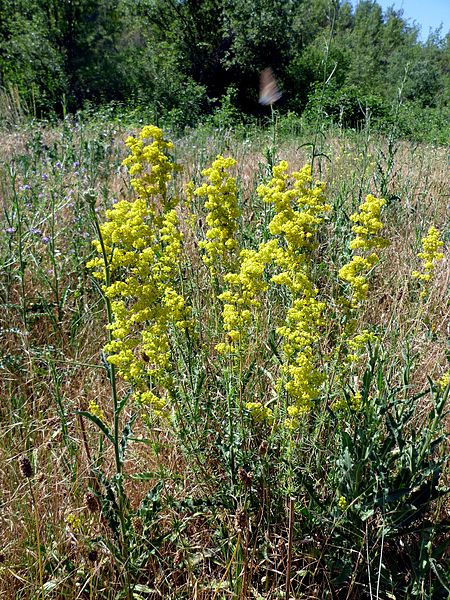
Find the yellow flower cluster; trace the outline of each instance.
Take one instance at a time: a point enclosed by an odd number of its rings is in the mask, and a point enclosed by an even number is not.
[[[242,250],[239,255],[240,265],[238,273],[228,273],[224,276],[224,280],[228,285],[228,289],[218,297],[224,304],[222,315],[223,319],[223,325],[226,333],[227,341],[218,344],[216,348],[219,353],[226,354],[234,352],[238,349],[247,333],[252,317],[252,311],[261,305],[260,295],[267,290],[268,283],[264,281],[263,276],[266,265],[270,262],[277,247],[277,242],[274,240],[261,245],[257,251],[251,250]]]
[[[101,421],[106,422],[106,419],[103,411],[99,404],[93,400],[92,399],[89,403],[88,408],[89,412],[101,420]]]
[[[163,140],[161,130],[154,127],[144,127],[138,140],[129,137],[127,144],[133,153],[123,163],[129,167],[137,197],[132,201],[121,201],[106,213],[106,222],[100,226],[101,239],[93,243],[97,250],[104,258],[96,258],[88,264],[105,283],[103,290],[111,305],[110,341],[105,346],[109,362],[117,367],[119,376],[132,384],[137,400],[151,405],[156,414],[163,414],[165,407],[164,389],[170,388],[170,327],[186,328],[189,314],[184,298],[173,288],[182,244],[182,236],[178,227],[178,218],[174,208],[176,202],[167,200],[167,185],[173,172],[177,167],[166,154],[172,144]],[[145,146],[144,141],[150,135],[154,142]]]
[[[265,406],[260,402],[246,402],[246,408],[251,414],[253,419],[258,422],[263,422],[272,425],[274,421],[273,410],[269,407]]]
[[[188,188],[188,192],[197,196],[207,196],[205,206],[208,211],[206,218],[208,229],[206,233],[206,239],[198,244],[205,252],[203,259],[205,263],[210,269],[211,273],[215,275],[218,263],[227,270],[232,266],[232,253],[237,250],[238,246],[235,236],[237,229],[237,223],[240,216],[237,199],[237,188],[235,178],[230,176],[227,171],[236,165],[236,161],[232,158],[225,158],[219,155],[210,168],[203,171],[202,175],[209,179],[209,183],[205,183],[194,191]]]
[[[257,192],[265,201],[274,205],[275,215],[269,226],[269,230],[272,235],[282,236],[287,244],[288,248],[296,252],[303,248],[311,250],[315,245],[314,237],[318,226],[323,220],[323,213],[330,210],[330,206],[326,203],[324,194],[325,184],[321,182],[316,182],[315,186],[311,187],[312,182],[311,167],[307,165],[297,172],[293,172],[290,177],[287,172],[288,166],[287,161],[282,161],[273,168],[273,179],[266,185],[259,186]],[[294,259],[292,252],[289,261]]]
[[[350,397],[350,403],[343,397],[341,397],[335,401],[332,406],[332,409],[337,412],[341,412],[349,409],[349,405],[354,411],[358,411],[361,409],[362,401],[362,395],[358,390],[354,395]]]
[[[348,503],[347,499],[343,496],[340,496],[338,500],[338,506],[343,512],[348,507]]]
[[[275,214],[269,226],[271,234],[277,237],[277,247],[273,251],[273,259],[280,272],[273,276],[271,281],[278,285],[283,285],[291,292],[292,304],[287,313],[285,324],[277,329],[277,333],[284,338],[283,349],[286,360],[282,370],[285,380],[282,384],[294,402],[287,408],[289,416],[285,422],[286,427],[293,429],[297,427],[302,415],[311,409],[313,399],[317,397],[323,378],[317,367],[316,346],[320,338],[320,327],[323,323],[322,314],[325,305],[317,300],[317,290],[311,283],[308,273],[308,260],[310,252],[314,249],[316,232],[330,206],[326,202],[323,183],[318,182],[313,186],[310,165],[289,176],[287,172],[288,164],[284,161],[273,168],[273,178],[269,183],[258,188],[258,193],[266,202],[274,204]]]
[[[437,383],[440,389],[443,390],[449,385],[450,385],[450,371],[449,371],[443,375],[438,381]]]
[[[423,263],[421,272],[413,271],[412,276],[420,281],[424,282],[425,286],[422,292],[422,296],[425,296],[427,292],[426,284],[430,282],[434,274],[435,264],[444,258],[444,254],[440,250],[443,246],[439,230],[432,226],[431,226],[428,231],[427,235],[422,240],[422,245],[423,251],[417,254]]]
[[[137,195],[142,198],[161,196],[165,202],[167,198],[167,184],[171,180],[173,171],[181,170],[179,166],[172,162],[168,154],[173,147],[173,143],[164,139],[162,130],[155,126],[144,126],[137,138],[130,136],[125,142],[130,151],[130,155],[123,161],[123,165],[127,167],[132,178],[131,184]],[[150,139],[154,140],[149,144],[145,142]],[[150,166],[150,170],[146,170],[146,166]]]
[[[69,513],[65,518],[65,522],[70,526],[74,533],[78,533],[81,531],[82,527],[82,522],[81,518],[73,513]]]
[[[386,247],[390,243],[384,238],[378,235],[384,225],[380,220],[381,209],[385,203],[385,199],[378,199],[369,194],[364,203],[360,205],[358,213],[353,214],[350,218],[355,224],[351,230],[357,235],[350,243],[350,247],[353,251],[358,250],[369,251]],[[379,258],[376,252],[372,252],[369,256],[363,256],[354,254],[351,261],[340,269],[339,273],[339,277],[350,284],[352,291],[352,302],[355,307],[367,297],[368,290],[367,275],[377,262]]]
[[[376,334],[367,330],[368,329],[363,329],[361,332],[355,335],[351,338],[347,340],[347,344],[352,352],[348,354],[346,358],[348,362],[356,362],[360,358],[362,353],[367,347],[368,343],[374,344],[379,340]]]

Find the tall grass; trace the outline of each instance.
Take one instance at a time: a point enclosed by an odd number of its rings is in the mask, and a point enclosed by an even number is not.
[[[448,385],[437,383],[448,370],[448,260],[439,263],[425,300],[410,272],[418,267],[421,238],[434,223],[449,242],[445,149],[397,142],[395,152],[368,127],[359,132],[330,131],[323,136],[321,170],[331,211],[317,232],[317,247],[311,251],[310,276],[326,306],[316,358],[325,380],[318,398],[293,431],[283,426],[290,397],[276,383],[286,358],[278,328],[293,298],[287,288],[271,285],[261,300],[248,341],[237,355],[219,355],[214,347],[225,338],[220,294],[227,286],[219,267],[213,276],[202,260],[208,213],[201,194],[186,203],[185,183],[203,184],[202,172],[220,153],[234,156],[239,210],[237,237],[240,247],[255,250],[271,237],[268,227],[274,212],[255,191],[271,177],[264,148],[271,145],[272,132],[198,129],[177,140],[171,155],[184,169],[169,182],[168,197],[184,199],[177,210],[184,239],[173,283],[191,306],[193,327],[186,333],[170,328],[172,380],[169,417],[158,416],[137,401],[129,384],[120,378],[102,350],[107,340],[104,290],[85,265],[95,256],[91,241],[99,236],[106,212],[121,199],[134,199],[129,177],[121,163],[127,152],[123,143],[126,133],[116,125],[67,119],[57,127],[4,134],[1,155],[1,357],[0,454],[2,544],[0,588],[6,598],[238,598],[447,598],[446,559],[448,464],[444,463]],[[368,194],[385,195],[383,234],[390,242],[370,277],[367,301],[352,315],[342,310],[349,293],[336,274],[351,258],[352,223],[348,220]],[[295,171],[308,161],[309,131],[296,129],[296,137],[280,122],[276,152]],[[347,324],[377,334],[347,374],[338,351]],[[274,421],[257,421],[246,406],[251,401],[274,410]],[[24,480],[17,460],[26,455],[34,473]]]

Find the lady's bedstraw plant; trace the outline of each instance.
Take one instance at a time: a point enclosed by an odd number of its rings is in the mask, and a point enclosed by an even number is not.
[[[377,339],[376,334],[365,329],[355,333],[358,321],[356,315],[368,295],[369,285],[367,280],[369,273],[379,261],[379,257],[376,251],[389,246],[389,240],[379,235],[384,226],[380,219],[382,207],[386,204],[384,199],[378,199],[369,194],[360,206],[359,211],[349,216],[353,224],[352,231],[355,235],[349,245],[353,253],[352,259],[339,270],[339,277],[350,285],[351,298],[347,316],[346,326],[341,339],[347,345],[346,360],[349,364],[357,362],[369,343],[375,343]],[[356,409],[361,402],[352,400],[352,406]],[[339,409],[340,403],[333,404],[335,409]],[[338,345],[337,356],[339,356],[341,345]]]
[[[379,260],[378,254],[372,250],[381,249],[389,245],[389,241],[379,235],[383,225],[380,219],[381,209],[385,203],[385,199],[378,199],[369,194],[364,203],[360,205],[359,212],[353,214],[350,218],[355,225],[351,229],[356,235],[350,243],[350,247],[353,251],[353,256],[350,262],[342,267],[339,272],[339,277],[350,285],[352,292],[352,303],[355,308],[359,303],[366,299],[368,291],[367,275]],[[365,254],[356,254],[356,250]]]
[[[206,222],[208,226],[205,240],[199,242],[199,247],[204,250],[203,261],[209,268],[212,275],[217,274],[218,266],[228,271],[233,265],[233,259],[238,248],[238,243],[236,239],[236,235],[240,211],[238,207],[236,179],[228,174],[228,171],[236,165],[236,161],[232,157],[225,158],[219,155],[210,168],[203,171],[202,175],[208,179],[210,183],[205,183],[193,192],[196,197],[208,196],[204,206],[207,210]]]
[[[325,213],[330,210],[324,194],[325,184],[317,181],[314,186],[309,164],[290,176],[287,173],[288,163],[283,161],[273,169],[273,178],[269,183],[258,188],[258,193],[264,201],[274,205],[275,214],[269,226],[269,231],[276,238],[277,246],[273,250],[273,260],[279,272],[272,277],[271,281],[277,285],[285,285],[291,296],[291,306],[287,312],[285,323],[277,328],[277,333],[282,336],[285,361],[282,367],[282,377],[279,382],[279,386],[284,388],[289,395],[291,402],[287,409],[289,417],[285,421],[285,425],[292,430],[298,426],[300,417],[311,409],[314,398],[318,396],[323,377],[318,367],[317,354],[317,344],[320,339],[320,329],[323,322],[322,315],[325,305],[317,299],[318,292],[309,277],[311,254],[316,246],[315,239],[318,227],[323,221]]]
[[[92,209],[99,239],[93,242],[99,256],[88,263],[96,278],[101,280],[107,311],[109,339],[104,349],[107,359],[112,390],[114,423],[112,433],[105,423],[102,407],[96,404],[91,406],[91,412],[80,413],[95,423],[115,447],[116,475],[107,485],[110,490],[114,489],[116,497],[112,505],[112,528],[116,512],[120,525],[120,555],[123,562],[124,583],[129,599],[132,594],[132,559],[129,539],[132,531],[131,518],[123,486],[123,465],[125,448],[134,418],[120,432],[119,417],[125,406],[127,396],[119,401],[116,383],[116,374],[130,384],[135,400],[150,408],[150,412],[158,416],[168,416],[172,389],[170,336],[172,328],[185,329],[188,325],[189,311],[183,298],[175,288],[178,260],[181,250],[182,236],[178,228],[178,219],[175,209],[178,200],[168,198],[167,185],[178,166],[171,161],[168,153],[173,145],[163,139],[162,131],[156,127],[143,127],[138,138],[130,137],[125,141],[131,152],[123,164],[128,167],[136,198],[119,202],[110,210],[106,211],[106,222],[99,224]]]
[[[224,278],[229,287],[219,298],[224,302],[223,319],[227,342],[219,343],[217,350],[224,354],[242,350],[242,345],[248,336],[253,317],[261,305],[261,297],[270,284],[262,278],[265,268],[270,265],[279,271],[269,280],[276,285],[284,285],[291,294],[292,304],[287,314],[286,322],[276,330],[284,339],[283,348],[286,360],[282,368],[283,382],[279,386],[284,387],[293,401],[288,408],[289,417],[286,421],[287,426],[294,429],[298,424],[298,417],[311,408],[313,398],[317,396],[322,378],[317,369],[314,354],[315,347],[318,340],[324,305],[316,299],[317,291],[310,281],[308,273],[310,255],[315,246],[315,236],[318,226],[322,223],[324,213],[330,210],[324,196],[324,184],[318,183],[311,188],[312,180],[309,165],[300,171],[287,175],[288,164],[284,161],[273,168],[273,178],[269,183],[258,188],[258,193],[265,202],[273,204],[275,214],[268,228],[274,238],[260,245],[258,250],[242,250],[239,257],[240,266],[236,273],[227,273]],[[264,420],[273,421],[273,411],[259,402],[246,402],[246,407],[258,421]]]
[[[182,236],[178,228],[178,219],[175,208],[178,201],[167,197],[167,185],[177,167],[166,154],[172,147],[171,142],[164,141],[161,129],[149,126],[143,128],[138,139],[131,137],[125,142],[132,152],[123,164],[129,168],[136,197],[131,201],[123,200],[106,213],[107,221],[99,227],[100,239],[93,244],[102,256],[91,261],[88,266],[95,269],[95,276],[104,281],[103,291],[110,306],[110,339],[105,348],[108,362],[117,367],[118,375],[132,385],[135,398],[158,415],[168,414],[169,407],[167,400],[172,386],[171,373],[170,331],[172,327],[186,329],[190,313],[184,299],[175,288],[178,260],[181,252]],[[153,139],[152,143],[144,144],[146,139]]]
[[[422,252],[418,253],[418,257],[422,260],[422,267],[421,271],[412,271],[412,277],[420,281],[424,285],[420,296],[425,297],[428,292],[429,286],[433,278],[436,263],[444,259],[444,254],[440,251],[443,246],[439,230],[432,226],[431,225],[426,236],[422,238]]]

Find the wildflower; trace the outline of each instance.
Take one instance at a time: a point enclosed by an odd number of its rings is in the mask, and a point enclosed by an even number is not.
[[[350,218],[355,224],[351,230],[357,235],[350,243],[350,247],[353,251],[353,256],[350,262],[343,266],[339,272],[339,277],[343,280],[350,284],[352,291],[352,305],[356,306],[367,297],[368,290],[367,275],[379,260],[378,255],[374,252],[367,256],[354,254],[356,250],[369,252],[375,249],[380,249],[385,247],[390,243],[379,234],[384,225],[380,220],[381,209],[385,203],[385,199],[378,199],[369,194],[366,198],[365,202],[360,205],[359,212],[353,214]]]
[[[443,246],[439,230],[432,226],[431,225],[426,236],[422,238],[422,245],[423,251],[417,254],[422,261],[422,271],[413,271],[412,276],[425,284],[423,289],[421,295],[425,296],[427,292],[427,284],[429,284],[433,277],[436,263],[444,259],[444,254],[440,250]]]
[[[49,244],[50,240],[51,239],[47,236],[42,236],[42,240],[41,240],[45,245]]]
[[[168,198],[167,185],[177,167],[166,153],[172,146],[171,142],[164,141],[161,129],[148,125],[140,131],[139,139],[130,137],[126,142],[131,151],[130,156],[123,161],[132,175],[131,182],[137,196],[131,201],[121,200],[106,212],[106,221],[100,227],[103,245],[96,239],[94,245],[99,254],[106,253],[107,264],[99,257],[87,263],[94,271],[94,276],[104,281],[104,292],[110,303],[113,319],[109,324],[110,340],[105,347],[109,362],[117,367],[118,375],[133,386],[136,399],[152,408],[154,414],[163,415],[166,411],[166,394],[171,386],[171,358],[170,333],[173,328],[184,330],[188,327],[189,311],[184,299],[174,287],[182,242],[182,238],[175,209],[178,200]],[[148,138],[152,138],[152,143],[146,143]]]
[[[236,161],[232,158],[225,158],[219,155],[210,168],[203,171],[202,175],[210,180],[192,192],[192,186],[188,186],[188,195],[207,196],[205,206],[208,211],[206,218],[208,229],[206,233],[206,240],[200,242],[199,246],[206,252],[203,258],[204,263],[210,268],[211,273],[215,274],[220,263],[225,269],[230,268],[233,252],[237,250],[238,246],[235,236],[237,229],[237,221],[240,216],[237,200],[237,188],[235,178],[228,175],[227,171],[236,165]]]
[[[318,395],[323,376],[317,368],[316,347],[320,337],[320,328],[323,324],[322,314],[325,307],[324,303],[317,300],[318,291],[309,279],[309,260],[312,252],[316,246],[315,236],[318,228],[330,207],[326,202],[323,183],[317,181],[314,186],[309,165],[289,176],[287,172],[288,164],[283,161],[273,168],[273,178],[268,184],[258,187],[258,193],[265,201],[274,205],[275,214],[268,228],[272,235],[279,236],[276,240],[277,246],[273,253],[273,259],[280,271],[270,279],[276,284],[285,286],[291,294],[292,301],[286,315],[285,323],[276,330],[283,339],[283,350],[286,360],[282,367],[283,380],[277,382],[287,391],[293,402],[288,408],[288,415],[284,425],[291,430],[298,427],[302,415],[311,409],[313,400]]]
[[[369,343],[373,345],[378,342],[378,338],[376,334],[365,329],[359,333],[355,335],[351,338],[347,340],[347,344],[352,353],[348,354],[346,358],[348,362],[356,362],[360,357],[362,353],[367,347]]]
[[[274,419],[273,412],[271,408],[265,406],[260,402],[247,402],[245,406],[251,415],[253,419],[257,422],[266,423],[272,426]]]
[[[88,408],[89,412],[95,416],[99,419],[104,422],[106,422],[106,419],[103,411],[97,403],[93,400],[92,399],[89,403],[89,407]]]
[[[341,511],[345,511],[348,506],[348,502],[345,496],[340,496],[338,500],[338,507],[339,507]]]
[[[9,228],[5,229],[5,232],[9,234],[10,235],[14,234],[16,230],[14,227],[7,227]]]
[[[349,409],[350,408],[357,412],[361,410],[362,401],[362,397],[361,392],[357,391],[356,393],[348,398],[343,397],[339,398],[333,402],[332,409],[337,412],[341,412]]]
[[[71,513],[66,516],[65,521],[72,529],[75,533],[77,533],[81,531],[82,525],[82,521],[80,517],[72,513]]]
[[[238,273],[229,273],[224,276],[224,280],[228,285],[228,289],[218,297],[225,303],[222,311],[224,328],[226,332],[227,342],[222,342],[215,347],[222,354],[230,353],[236,350],[247,334],[252,317],[252,311],[260,306],[260,296],[267,289],[268,284],[262,277],[267,263],[272,259],[273,253],[277,246],[277,242],[273,241],[261,245],[258,251],[250,250],[242,250],[239,255],[240,265]]]
[[[439,388],[442,390],[444,390],[450,383],[450,371],[449,371],[443,375],[438,381],[437,383]]]

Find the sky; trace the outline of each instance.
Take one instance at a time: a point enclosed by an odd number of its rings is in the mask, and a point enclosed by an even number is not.
[[[425,41],[431,29],[436,29],[442,22],[443,26],[442,33],[445,34],[450,30],[450,0],[377,0],[384,10],[393,5],[395,9],[402,9],[404,18],[411,24],[415,21],[421,26],[421,32],[420,36],[421,40]],[[358,3],[355,0],[354,4]]]

